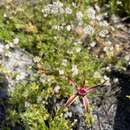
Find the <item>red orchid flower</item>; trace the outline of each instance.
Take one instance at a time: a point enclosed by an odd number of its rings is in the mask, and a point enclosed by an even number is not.
[[[86,113],[87,112],[88,112],[89,101],[86,95],[91,92],[93,92],[97,89],[94,88],[97,86],[93,87],[79,86],[77,89],[77,91],[74,95],[70,96],[65,105],[67,107],[68,107],[73,103],[75,102],[78,97],[81,97],[82,98],[82,102]],[[70,83],[70,85],[71,83],[74,87],[76,83],[75,82],[71,80]]]

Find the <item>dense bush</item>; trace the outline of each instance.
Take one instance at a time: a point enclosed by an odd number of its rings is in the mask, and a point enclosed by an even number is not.
[[[72,94],[75,90],[69,83],[69,78],[75,80],[78,85],[82,84],[86,86],[90,85],[91,86],[100,83],[101,77],[101,68],[102,64],[100,60],[89,54],[87,49],[82,46],[81,36],[74,31],[74,30],[78,25],[80,21],[83,26],[86,26],[88,22],[88,17],[81,17],[85,12],[87,8],[86,3],[81,3],[59,2],[54,2],[50,3],[43,0],[32,4],[28,3],[20,5],[16,5],[16,3],[10,2],[5,6],[1,6],[0,27],[2,31],[0,31],[0,37],[4,42],[10,46],[12,43],[19,42],[16,46],[19,48],[23,48],[29,52],[33,55],[34,64],[33,69],[35,74],[26,81],[22,83],[17,84],[14,89],[9,90],[10,97],[8,102],[7,117],[3,123],[3,127],[10,128],[16,128],[16,126],[21,126],[27,130],[60,130],[64,128],[64,130],[70,130],[73,126],[75,122],[67,120],[65,113],[69,110],[64,108],[65,98]],[[62,103],[61,106],[53,103],[53,99],[58,100]],[[82,9],[79,12],[79,6]],[[49,108],[51,104],[52,108]]]
[[[84,47],[91,44],[94,46],[93,42],[96,36],[100,34],[103,37],[108,34],[107,26],[107,22],[102,21],[100,25],[98,19],[103,19],[99,11],[98,13],[99,17],[96,19],[96,13],[93,8],[89,6],[90,1],[85,1],[81,2],[80,0],[76,2],[68,1],[58,1],[38,0],[32,3],[30,1],[19,4],[14,0],[10,1],[7,1],[6,5],[1,5],[0,10],[0,39],[3,40],[6,45],[12,46],[12,44],[18,48],[22,48],[32,54],[34,63],[31,67],[34,72],[34,76],[28,78],[27,80],[20,83],[17,83],[14,89],[9,90],[9,97],[7,113],[8,116],[2,124],[3,129],[7,129],[16,128],[16,126],[22,126],[26,130],[64,130],[69,130],[76,124],[75,120],[70,121],[65,115],[68,111],[68,109],[63,107],[66,100],[75,90],[75,88],[69,84],[69,79],[74,80],[78,85],[91,86],[101,83],[103,70],[102,67],[104,63],[103,59],[99,59],[94,55],[90,54],[88,49]],[[91,122],[88,118],[92,116],[87,113],[85,117],[87,123]],[[106,59],[112,59],[113,56],[114,55],[108,52]],[[114,1],[110,5],[115,11],[115,6]],[[103,6],[106,2],[101,0],[99,3]],[[5,72],[2,67],[1,71]],[[126,4],[126,9],[129,10]],[[90,98],[94,95],[89,95]],[[94,18],[96,22],[94,24]],[[12,73],[9,75],[13,75]],[[13,78],[15,79],[15,75]]]

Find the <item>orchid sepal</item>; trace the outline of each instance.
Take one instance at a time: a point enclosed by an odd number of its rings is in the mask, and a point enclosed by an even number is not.
[[[71,96],[70,96],[65,105],[67,107],[68,107],[72,104],[74,103],[78,96],[76,94]]]

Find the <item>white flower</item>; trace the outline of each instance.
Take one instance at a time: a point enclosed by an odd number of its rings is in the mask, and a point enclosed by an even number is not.
[[[48,4],[47,7],[46,5],[44,9],[42,9],[42,13],[45,15],[43,16],[47,16],[49,14],[55,14],[56,15],[65,13],[64,12],[63,5],[64,4],[59,1],[56,2],[53,2],[53,4]]]
[[[53,6],[54,5],[60,8],[61,7],[63,7],[63,3],[62,3],[59,1],[55,2],[53,2]]]
[[[81,11],[80,11],[76,13],[76,17],[78,21],[81,21],[83,17],[83,15]]]
[[[103,16],[108,16],[108,12],[104,12],[106,13],[103,13]]]
[[[115,48],[118,53],[121,49],[120,45],[118,44],[117,45],[116,43]]]
[[[101,76],[100,72],[96,71],[94,74],[94,78],[101,78]]]
[[[76,8],[76,3],[74,2],[72,2],[72,6]]]
[[[48,103],[43,100],[42,103],[44,105]]]
[[[96,42],[92,41],[94,42],[90,43],[90,45],[91,47],[95,47],[96,46]]]
[[[105,21],[99,22],[99,26],[106,27],[109,25],[108,22],[104,20]]]
[[[12,53],[10,51],[6,51],[5,54],[5,56],[10,57],[12,56]]]
[[[46,16],[50,13],[50,9],[49,6],[46,6],[43,10],[42,8],[42,13]]]
[[[118,5],[122,5],[122,2],[121,1],[117,1],[117,3]]]
[[[6,48],[7,50],[10,48],[9,44],[6,44],[5,46],[5,50]]]
[[[100,8],[96,3],[95,8],[97,11],[98,12],[100,12]]]
[[[3,53],[4,49],[4,45],[0,44],[0,53]]]
[[[28,75],[24,72],[22,72],[16,76],[16,79],[17,81],[25,79],[25,77]]]
[[[101,15],[97,15],[96,18],[99,22],[100,21],[103,19],[103,16]]]
[[[83,43],[79,40],[77,41],[76,42],[75,40],[74,45],[79,45]]]
[[[104,78],[103,76],[105,83],[105,85],[110,86],[111,86],[110,78],[108,76],[104,75]]]
[[[81,47],[76,47],[75,50],[77,53],[81,51]]]
[[[66,112],[65,117],[65,118],[70,117],[71,119],[72,115],[72,112]]]
[[[72,8],[71,10],[68,6],[66,9],[65,7],[65,13],[68,14],[72,14]]]
[[[7,16],[7,14],[5,12],[3,16],[4,16],[5,19]]]
[[[111,71],[111,67],[109,66],[108,65],[105,69],[108,71]]]
[[[73,63],[72,68],[72,74],[73,76],[78,75],[78,71],[79,72],[76,64],[75,66]]]
[[[95,19],[96,14],[95,16],[96,13],[93,7],[89,7],[87,11],[87,14],[88,18],[93,19]]]
[[[71,29],[71,25],[67,25],[66,27],[67,31],[70,31]]]
[[[113,51],[114,49],[114,47],[112,45],[110,48],[110,51]]]
[[[74,53],[72,49],[71,50],[69,49],[68,48],[67,53],[71,55],[72,54]]]
[[[115,23],[116,23],[120,22],[120,18],[116,15],[114,13],[111,17],[112,21]]]
[[[112,42],[111,41],[107,41],[106,44],[110,46],[111,44],[112,46]]]
[[[42,74],[40,78],[40,81],[43,83],[45,83],[48,79],[47,75],[43,74]]]
[[[40,62],[41,58],[37,56],[36,55],[33,59],[34,62],[36,63]]]
[[[63,59],[62,64],[63,66],[67,66],[67,60],[65,59]]]
[[[59,74],[62,75],[64,74],[64,70],[59,70]]]
[[[4,50],[4,45],[2,44],[0,44],[0,50],[4,51],[2,50]]]
[[[85,27],[84,32],[87,34],[92,35],[95,31],[95,29],[90,25],[89,25]]]
[[[14,46],[15,45],[11,42],[10,41],[9,45],[12,49]]]
[[[54,39],[57,40],[59,38],[56,36],[54,36]]]
[[[58,31],[62,28],[58,25],[53,25],[53,27],[51,28],[58,30]]]
[[[105,81],[102,77],[100,80],[101,85],[103,82],[103,85]]]
[[[108,47],[104,47],[103,50],[104,52],[108,52],[109,50],[109,48]]]
[[[37,101],[39,104],[42,100],[42,97],[40,96],[37,97]]]
[[[118,78],[114,78],[113,81],[115,83],[119,82],[119,79]]]
[[[31,107],[30,106],[31,104],[27,101],[25,101],[25,108]]]
[[[106,36],[109,32],[109,31],[105,29],[106,30],[103,30],[99,32],[99,36],[105,38],[103,37],[107,37]]]
[[[129,61],[130,59],[130,55],[127,55],[123,58],[127,61]]]
[[[115,26],[119,29],[123,29],[124,27],[124,25],[122,24],[118,24]]]
[[[45,9],[42,9],[41,12],[44,13]]]
[[[51,82],[55,79],[54,78],[53,76],[47,76],[47,82]]]
[[[107,86],[111,86],[111,82],[109,81],[107,81],[103,84]]]
[[[59,85],[58,85],[54,87],[54,91],[55,93],[59,93],[60,87]]]
[[[16,44],[20,43],[19,42],[19,38],[17,36],[14,40],[13,38],[13,43]]]
[[[74,119],[74,123],[78,122],[78,119]]]
[[[104,75],[103,79],[104,77],[104,80],[109,81],[110,81],[110,78],[108,76]]]
[[[109,46],[104,47],[103,51],[104,50],[107,54],[108,53],[112,52],[114,48],[113,47],[113,46],[108,47]]]
[[[52,10],[51,9],[51,14],[58,14],[59,13],[59,9],[58,8],[54,6]]]
[[[63,8],[60,8],[59,11],[60,14],[64,14],[64,12],[65,12]]]
[[[44,13],[44,17],[47,17],[47,14]]]

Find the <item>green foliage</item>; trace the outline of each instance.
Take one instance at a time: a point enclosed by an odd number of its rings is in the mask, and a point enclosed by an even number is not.
[[[129,95],[125,96],[130,100],[130,96]]]
[[[73,93],[74,89],[69,83],[68,78],[75,80],[79,84],[91,85],[95,85],[99,83],[101,79],[101,70],[102,64],[100,60],[89,54],[88,50],[83,47],[80,39],[73,30],[72,26],[76,27],[79,24],[75,17],[80,6],[82,13],[83,11],[84,15],[87,8],[86,2],[80,3],[80,1],[76,3],[78,8],[72,6],[71,2],[63,2],[63,8],[67,10],[68,8],[68,13],[61,13],[53,14],[53,12],[47,14],[43,13],[43,9],[47,8],[49,2],[42,0],[40,0],[33,4],[34,5],[29,4],[16,6],[10,3],[5,7],[1,7],[2,11],[0,19],[0,29],[3,31],[0,31],[0,38],[8,44],[13,41],[14,37],[18,37],[20,41],[17,47],[23,48],[31,53],[34,57],[36,77],[30,77],[29,81],[22,83],[17,84],[14,89],[10,90],[9,106],[7,112],[8,116],[6,120],[6,124],[10,127],[14,127],[18,124],[22,125],[26,130],[60,130],[64,128],[64,130],[70,130],[72,126],[70,121],[67,120],[63,115],[63,111],[59,111],[56,107],[54,110],[54,116],[48,109],[47,104],[50,105],[48,101],[49,97],[62,98],[60,99],[64,101],[65,98]],[[87,24],[87,18],[83,18],[83,26]],[[59,92],[54,91],[56,86],[60,86]],[[99,76],[94,76],[96,72]],[[7,15],[3,17],[4,13]],[[60,106],[60,110],[63,108]],[[49,129],[48,127],[47,123],[49,124]],[[39,61],[35,61],[37,59]]]
[[[105,5],[109,5],[109,10],[110,8],[111,13],[118,13],[120,15],[121,13],[123,17],[124,13],[125,13],[130,16],[130,0],[98,0],[99,5],[103,7]]]
[[[66,128],[64,129],[69,130],[68,123],[68,122],[63,116],[63,111],[59,110],[61,111],[60,114],[58,109],[57,112],[57,113],[54,118],[52,116],[48,111],[46,107],[47,100],[47,96],[51,96],[47,93],[47,89],[45,92],[45,89],[40,89],[44,86],[40,86],[34,82],[35,83],[27,84],[29,83],[18,84],[15,89],[10,92],[12,94],[10,94],[11,96],[9,101],[8,104],[10,104],[10,105],[7,111],[8,116],[6,120],[6,126],[8,123],[8,126],[15,126],[17,122],[17,124],[21,124],[25,129],[32,130],[37,130],[35,129],[44,130],[59,130],[62,128]],[[47,121],[49,124],[49,129],[47,126],[45,122]]]

